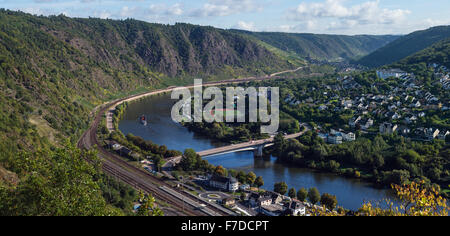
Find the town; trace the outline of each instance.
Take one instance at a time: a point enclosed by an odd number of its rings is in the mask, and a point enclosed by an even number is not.
[[[378,89],[379,93],[359,93],[364,85],[359,83],[353,76],[339,76],[333,84],[324,84],[320,87],[310,87],[309,92],[315,94],[315,98],[311,97],[301,100],[290,94],[284,99],[285,104],[293,107],[303,104],[316,109],[320,112],[331,112],[336,116],[352,114],[346,123],[342,122],[340,127],[322,127],[317,120],[314,126],[324,140],[331,144],[355,141],[355,132],[377,134],[391,134],[395,133],[413,140],[422,141],[430,141],[436,139],[445,140],[450,134],[449,130],[432,126],[426,126],[425,118],[435,111],[446,111],[450,109],[448,97],[438,98],[429,91],[425,90],[423,85],[414,74],[405,72],[399,69],[385,69],[376,71],[377,77],[387,83],[396,84],[388,90],[382,90],[382,84],[374,84],[369,87],[374,91]],[[446,90],[450,90],[450,75],[449,68],[433,63],[427,66],[433,70],[436,81],[434,86],[439,86]],[[305,97],[308,91],[302,91],[301,97]]]

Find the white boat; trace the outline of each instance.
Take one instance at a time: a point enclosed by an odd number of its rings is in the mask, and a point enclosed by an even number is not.
[[[140,118],[141,125],[142,123],[145,127],[147,124],[147,117],[146,119],[145,115],[142,115]]]

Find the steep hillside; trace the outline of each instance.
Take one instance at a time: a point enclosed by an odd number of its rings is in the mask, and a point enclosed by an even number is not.
[[[92,59],[116,68],[127,70],[134,64],[171,76],[191,75],[195,76],[204,75],[215,75],[222,74],[238,76],[248,74],[254,74],[256,69],[260,69],[259,73],[267,73],[284,68],[288,68],[293,66],[254,42],[234,33],[210,27],[203,27],[186,24],[166,25],[154,24],[133,20],[116,21],[112,20],[88,19],[72,19],[64,17],[47,18],[38,20],[45,21],[41,29],[59,39],[66,42]]]
[[[94,19],[75,19],[62,16],[39,17],[17,12],[0,10],[0,141],[0,167],[0,215],[46,215],[65,214],[74,215],[111,214],[104,206],[98,173],[85,163],[76,165],[79,169],[64,163],[76,160],[82,162],[93,154],[82,154],[72,146],[61,141],[69,137],[73,144],[88,126],[90,113],[93,108],[107,100],[168,85],[191,83],[193,77],[200,77],[209,80],[270,73],[296,67],[300,61],[289,60],[273,53],[255,42],[235,33],[213,28],[181,24],[172,26],[153,24],[132,20],[118,21]],[[18,182],[17,187],[3,181],[17,175],[14,183]],[[69,206],[80,204],[76,212],[70,212]],[[54,145],[61,147],[64,143],[65,149],[55,149]],[[69,179],[73,175],[79,182]],[[93,202],[82,202],[90,198]]]
[[[450,26],[440,26],[438,27],[434,27],[426,30],[414,32],[408,35],[404,36],[381,48],[367,56],[360,59],[356,62],[359,64],[371,67],[376,67],[390,64],[405,58],[426,48],[440,41],[450,37]]]
[[[253,32],[234,30],[232,31],[237,32],[251,36],[256,39],[260,40],[281,50],[293,53],[302,58],[307,58],[324,61],[334,61],[354,59],[368,54],[398,38],[399,36],[388,35],[382,36],[356,35],[358,36],[331,35],[309,34],[283,33]]]
[[[118,21],[94,19],[74,19],[62,16],[54,17],[39,17],[11,11],[0,11],[0,56],[1,98],[5,129],[16,125],[25,126],[15,116],[23,117],[25,123],[41,124],[41,130],[61,131],[67,134],[78,134],[85,128],[88,110],[94,105],[115,96],[140,89],[146,89],[174,83],[180,84],[192,77],[200,77],[207,80],[269,73],[297,66],[254,42],[234,33],[219,29],[182,24],[172,26],[153,24],[132,20]],[[11,135],[10,130],[0,130]]]
[[[448,68],[450,68],[450,38],[449,38],[434,44],[431,46],[425,49],[394,64],[393,67],[398,66],[408,66],[423,63],[427,65],[431,63],[435,63],[446,66]]]

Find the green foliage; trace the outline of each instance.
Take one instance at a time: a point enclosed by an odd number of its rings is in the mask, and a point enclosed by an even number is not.
[[[155,144],[150,141],[146,141],[141,137],[135,136],[131,134],[127,134],[126,137],[127,141],[132,144],[139,148],[137,151],[142,153],[148,156],[155,156],[159,155],[166,158],[178,156],[182,155],[179,151],[173,150],[168,150],[166,146],[164,145],[159,145]]]
[[[288,191],[288,187],[286,183],[284,182],[278,182],[280,183],[275,183],[274,186],[274,192],[278,193],[282,195],[285,195]]]
[[[320,204],[324,206],[329,210],[331,210],[331,211],[335,209],[338,203],[336,196],[328,194],[329,193],[323,193],[320,199]]]
[[[32,153],[24,152],[13,160],[10,160],[10,169],[18,173],[21,178],[19,183],[16,187],[0,189],[1,215],[18,215],[31,216],[35,215],[48,216],[107,215],[113,215],[122,214],[118,210],[107,206],[102,194],[98,179],[98,167],[87,162],[86,159],[93,163],[99,163],[95,152],[83,152],[68,143],[62,148],[56,148],[54,151],[46,149]]]
[[[288,194],[288,196],[292,199],[296,198],[297,194],[296,190],[294,189],[296,188],[290,188]]]
[[[255,182],[257,177],[254,172],[250,172],[247,174],[246,183],[247,183],[252,186]]]
[[[133,208],[133,203],[137,200],[138,196],[135,190],[129,186],[112,177],[102,174],[101,178],[101,182],[99,184],[104,198],[107,204],[111,205],[122,210],[126,215],[133,215],[134,213],[132,212]]]
[[[405,58],[426,48],[433,44],[450,37],[450,26],[440,26],[421,31],[417,31],[410,34],[402,37],[377,50],[371,54],[357,61],[357,63],[367,66],[372,67],[377,67],[390,64]],[[441,57],[440,55],[449,55],[437,53],[436,57]]]
[[[301,188],[297,193],[297,199],[300,201],[305,202],[308,196],[308,190],[304,189],[306,188]]]
[[[161,210],[155,203],[156,201],[154,197],[150,195],[145,194],[141,192],[139,201],[141,205],[140,206],[138,209],[137,214],[137,216],[163,216],[163,212]]]
[[[393,36],[389,35],[383,36],[372,36],[362,35],[358,36],[326,35],[304,34],[261,32],[252,32],[235,30],[235,32],[246,34],[278,49],[285,52],[291,53],[299,57],[324,61],[338,61],[344,59],[352,59],[366,55],[371,52],[398,38],[398,36]]]
[[[212,167],[207,161],[202,159],[193,149],[186,149],[183,155],[182,159],[180,163],[177,167],[185,171],[211,171]]]
[[[254,184],[259,188],[264,185],[264,181],[262,177],[263,176],[258,176],[256,179]]]
[[[317,188],[313,187],[314,188],[310,188],[308,192],[308,198],[309,202],[312,202],[310,203],[315,204],[319,202],[321,198],[320,193]]]
[[[450,53],[450,39],[445,39],[438,42],[428,47],[423,50],[412,55],[398,62],[393,65],[401,68],[405,70],[410,71],[418,75],[424,75],[424,71],[428,71],[427,69],[422,67],[423,64],[427,65],[430,63],[435,63],[446,66],[448,68],[450,68],[450,61],[449,57]],[[450,37],[450,34],[447,36]]]

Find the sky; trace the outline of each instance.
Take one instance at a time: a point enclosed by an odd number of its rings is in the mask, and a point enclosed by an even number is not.
[[[450,1],[446,0],[297,0],[0,0],[0,8],[16,10],[38,15],[56,15],[63,14],[70,17],[93,17],[115,19],[123,19],[132,18],[153,23],[173,24],[177,22],[182,22],[200,25],[207,25],[227,29],[233,28],[254,31],[265,31],[354,35],[359,34],[404,34],[438,25],[450,25]]]

